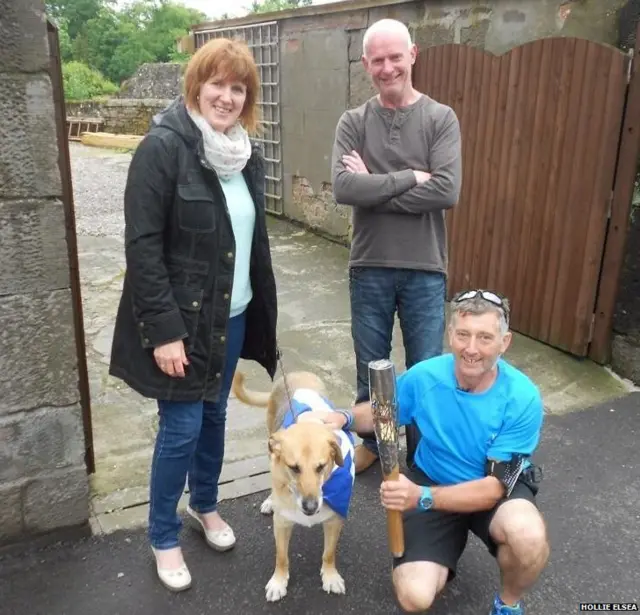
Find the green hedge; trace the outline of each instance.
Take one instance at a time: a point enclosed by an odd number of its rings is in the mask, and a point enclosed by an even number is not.
[[[62,64],[62,70],[65,96],[65,100],[70,101],[79,101],[90,100],[102,96],[115,94],[119,90],[118,86],[106,79],[99,71],[92,69],[84,63],[74,61]]]

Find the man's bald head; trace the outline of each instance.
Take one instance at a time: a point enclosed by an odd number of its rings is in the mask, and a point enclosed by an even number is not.
[[[390,19],[381,19],[370,26],[365,32],[363,39],[363,56],[367,57],[367,51],[371,40],[378,35],[388,35],[397,36],[403,39],[406,43],[408,49],[412,48],[412,42],[410,33],[406,25],[398,20]]]
[[[417,47],[412,43],[409,31],[405,24],[399,21],[391,19],[382,19],[371,25],[364,34],[362,61],[365,69],[372,79],[372,83],[377,91],[381,102],[385,107],[398,108],[412,103],[417,96],[412,84],[412,68],[417,56]]]

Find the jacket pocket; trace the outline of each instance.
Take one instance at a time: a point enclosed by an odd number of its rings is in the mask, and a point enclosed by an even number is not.
[[[178,206],[178,223],[181,229],[189,232],[198,233],[210,233],[214,231],[216,226],[215,221],[215,202],[209,190],[205,185],[199,184],[178,184],[177,191],[179,199]]]
[[[185,345],[185,349],[187,353],[193,350],[197,336],[198,326],[200,317],[204,291],[185,287],[173,287],[173,293],[184,323],[188,338],[184,341]]]

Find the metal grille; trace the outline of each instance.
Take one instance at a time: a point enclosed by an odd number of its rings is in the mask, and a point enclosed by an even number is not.
[[[262,144],[266,163],[266,183],[265,190],[267,211],[277,214],[283,214],[282,187],[281,124],[280,115],[279,33],[277,21],[232,28],[199,31],[195,31],[195,45],[197,49],[213,38],[239,38],[244,40],[251,50],[259,70],[261,85],[258,101],[261,110],[262,122],[262,130],[254,139]]]

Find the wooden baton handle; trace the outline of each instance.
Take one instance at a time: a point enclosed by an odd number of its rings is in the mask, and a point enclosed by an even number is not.
[[[389,546],[392,555],[397,558],[401,557],[404,553],[405,548],[404,541],[404,534],[402,514],[400,511],[391,510],[387,510],[387,531]],[[399,465],[396,465],[388,475],[384,476],[384,480],[398,480],[399,476]]]

